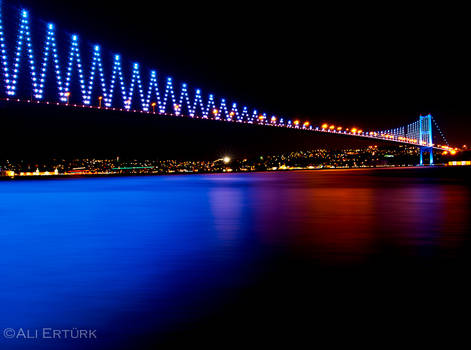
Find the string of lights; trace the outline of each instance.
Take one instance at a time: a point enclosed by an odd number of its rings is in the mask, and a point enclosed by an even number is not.
[[[0,0],[0,64],[2,72],[0,94],[6,94],[6,100],[15,100],[50,104],[55,102],[78,107],[94,107],[96,100],[99,108],[157,114],[183,116],[189,117],[294,128],[380,139],[428,147],[432,146],[431,116],[422,117],[417,121],[404,127],[374,132],[365,132],[357,128],[345,129],[339,126],[325,124],[320,127],[314,127],[307,121],[303,123],[298,120],[291,121],[253,109],[251,114],[247,106],[242,106],[241,113],[236,102],[228,103],[225,98],[220,98],[217,105],[215,95],[209,94],[205,104],[201,89],[192,90],[185,82],[181,84],[177,95],[172,77],[167,77],[164,90],[160,90],[160,77],[156,70],[149,70],[147,82],[145,85],[145,73],[138,62],[131,63],[129,85],[121,55],[117,54],[112,55],[111,74],[109,81],[106,75],[106,58],[100,45],[93,45],[89,53],[90,61],[88,65],[84,65],[83,45],[80,41],[78,34],[66,35],[70,44],[66,57],[65,64],[61,65],[60,52],[54,23],[46,23],[45,37],[38,61],[33,50],[32,26],[29,12],[25,9],[20,10],[13,58],[9,56],[5,26],[3,20],[3,6]],[[46,89],[46,81],[50,85],[55,81],[55,89]],[[449,148],[447,141],[434,119],[434,123]],[[30,93],[24,96],[28,83],[31,87]],[[21,93],[17,88],[23,84]],[[48,80],[48,74],[52,76],[53,80]]]
[[[43,44],[41,64],[39,68],[39,80],[36,71],[36,63],[33,50],[30,26],[30,16],[26,9],[21,10],[14,58],[10,75],[9,59],[3,22],[2,4],[0,0],[0,45],[2,72],[6,95],[16,97],[22,60],[25,50],[28,60],[34,99],[42,100],[46,98],[69,103],[71,98],[74,84],[73,78],[77,75],[80,92],[80,100],[83,105],[90,105],[94,99],[104,100],[105,106],[110,108],[120,106],[130,110],[137,91],[141,109],[147,112],[151,107],[156,108],[160,114],[171,114],[180,115],[184,113],[192,117],[196,116],[204,118],[224,119],[254,122],[257,118],[257,110],[253,111],[252,118],[249,118],[248,106],[244,106],[240,115],[236,102],[232,102],[230,111],[225,98],[221,98],[217,107],[214,94],[209,94],[206,106],[200,89],[195,90],[193,102],[191,102],[190,93],[187,83],[181,85],[180,94],[176,97],[172,77],[167,78],[165,88],[161,98],[159,87],[158,76],[155,70],[150,71],[146,94],[141,74],[139,63],[132,63],[130,83],[127,87],[121,55],[115,53],[111,71],[111,78],[108,85],[106,80],[101,48],[98,44],[93,46],[89,68],[89,75],[85,74],[80,42],[78,34],[71,34],[70,39],[70,46],[67,56],[64,74],[61,70],[61,65],[54,24],[49,22],[46,26],[46,37]],[[52,59],[56,84],[57,96],[46,96],[45,87],[48,76],[48,68]],[[116,99],[116,84],[118,82],[122,100]],[[97,81],[99,85],[99,91],[93,91]]]
[[[448,147],[449,145],[449,144],[444,134],[438,124],[438,123],[435,118],[432,117],[432,120],[434,124],[439,132],[443,140],[446,144]]]

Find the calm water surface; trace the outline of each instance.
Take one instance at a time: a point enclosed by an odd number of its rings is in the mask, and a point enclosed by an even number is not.
[[[374,331],[398,334],[429,321],[431,326],[456,320],[454,312],[469,316],[469,281],[471,169],[425,169],[387,169],[144,177],[98,178],[0,182],[0,330],[73,329],[96,329],[96,340],[7,339],[0,333],[0,349],[123,349],[166,348],[175,345],[202,344],[223,349],[232,344],[265,344],[268,339],[275,342],[290,330],[296,339],[314,342],[320,336],[355,330],[356,336]]]

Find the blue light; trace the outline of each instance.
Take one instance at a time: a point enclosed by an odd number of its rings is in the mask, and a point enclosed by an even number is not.
[[[202,90],[198,89],[196,91],[194,100],[192,108],[193,116],[196,115],[198,115],[198,108],[200,112],[203,118],[207,117],[206,110],[204,106],[203,101],[201,95],[201,91]]]
[[[138,63],[134,63],[133,68],[131,82],[127,95],[126,94],[125,92],[123,94],[123,96],[127,96],[126,98],[126,101],[125,108],[130,109],[134,92],[135,85],[137,84],[138,89],[141,102],[141,109],[144,111],[148,111],[148,105],[145,100],[142,86],[142,82],[140,76],[139,65]],[[123,82],[123,91],[127,91],[126,90]]]
[[[193,117],[194,115],[193,107],[190,101],[187,88],[187,84],[186,83],[182,83],[181,91],[179,100],[178,104],[179,106],[178,111],[176,111],[178,115],[182,114],[185,110],[187,111],[189,116]]]
[[[32,92],[37,96],[37,90],[38,92],[37,83],[36,70],[32,44],[31,34],[29,24],[28,14],[26,10],[21,10],[21,18],[18,31],[16,50],[15,57],[13,61],[12,73],[12,79],[6,79],[5,81],[8,95],[13,97],[16,93],[18,75],[20,71],[20,66],[22,54],[25,48],[28,60],[32,85]],[[1,53],[5,56],[4,66],[6,67],[8,64],[6,57],[6,51]],[[2,44],[2,50],[4,47]]]
[[[177,115],[187,115],[193,117],[212,118],[217,119],[224,118],[229,121],[250,122],[256,119],[258,115],[256,109],[251,116],[248,109],[245,105],[240,112],[236,103],[222,98],[217,106],[214,94],[209,94],[207,100],[203,97],[201,89],[191,90],[186,82],[179,84],[176,91],[172,77],[166,78],[164,89],[155,70],[151,70],[146,85],[141,78],[140,66],[137,61],[128,66],[123,63],[119,54],[113,55],[110,79],[106,79],[103,62],[107,59],[101,56],[101,45],[91,45],[90,62],[82,63],[82,54],[78,34],[72,34],[70,37],[69,50],[61,68],[54,23],[45,23],[46,34],[41,48],[36,56],[34,53],[30,27],[29,12],[25,9],[20,10],[20,18],[15,45],[10,62],[6,46],[7,42],[3,25],[2,4],[0,0],[0,80],[3,85],[4,91],[8,96],[14,96],[17,90],[18,82],[25,80],[19,78],[24,75],[25,68],[29,68],[31,88],[34,97],[38,99],[53,98],[53,96],[45,96],[47,78],[55,80],[58,99],[63,102],[67,102],[76,78],[80,89],[80,94],[74,98],[82,101],[83,105],[90,105],[102,99],[106,107],[124,106],[127,110],[131,108],[136,90],[140,99],[140,111],[148,112],[151,105],[158,106],[158,112],[164,114],[173,113]],[[120,90],[121,102],[116,97],[116,89]],[[129,67],[131,74],[127,74]],[[130,80],[124,78],[130,76]],[[143,86],[147,87],[145,92]]]
[[[163,114],[166,113],[166,109],[168,102],[171,102],[172,110],[173,112],[177,112],[175,107],[176,103],[177,105],[173,88],[172,78],[168,76],[166,86],[164,94],[160,108],[160,112]]]
[[[209,115],[213,115],[213,113],[212,113],[216,108],[214,100],[214,96],[211,94],[209,94],[208,99],[208,101],[206,109],[203,115],[204,118],[209,118]],[[216,115],[218,114],[217,112]]]
[[[72,35],[72,41],[69,52],[68,63],[66,73],[64,92],[70,92],[71,80],[74,66],[78,72],[81,91],[82,96],[82,100],[84,104],[89,104],[89,99],[87,98],[87,94],[84,75],[81,62],[81,57],[79,48],[78,39],[77,35]],[[65,102],[68,100],[64,95],[61,100]]]
[[[0,50],[2,59],[1,61],[3,67],[2,72],[3,70],[3,77],[6,93],[8,96],[12,95],[8,68],[8,62],[6,48],[3,28],[2,19],[2,3],[0,0]]]
[[[150,81],[148,87],[148,92],[147,92],[145,104],[148,108],[152,103],[156,103],[158,107],[158,111],[160,111],[161,102],[157,79],[157,73],[154,69],[150,73]]]
[[[43,58],[42,62],[42,66],[40,70],[40,77],[39,88],[36,95],[36,99],[41,99],[44,97],[43,95],[48,63],[50,57],[52,58],[54,65],[56,76],[56,80],[58,89],[59,99],[62,95],[62,79],[60,71],[58,55],[55,36],[54,27],[52,24],[49,24],[46,39],[44,46]]]

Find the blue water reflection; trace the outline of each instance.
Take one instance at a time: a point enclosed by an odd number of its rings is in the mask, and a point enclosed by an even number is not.
[[[0,328],[21,329],[97,329],[97,340],[7,339],[0,335],[0,342],[8,349],[139,348],[177,341],[182,335],[204,340],[220,322],[234,325],[237,320],[249,320],[255,315],[260,322],[273,317],[268,311],[293,302],[303,302],[304,307],[309,307],[310,297],[328,296],[331,291],[326,285],[339,286],[338,281],[349,277],[342,273],[380,274],[392,272],[391,278],[410,269],[428,275],[430,266],[454,266],[468,259],[470,220],[470,191],[467,174],[429,170],[358,170],[276,173],[113,178],[0,182]]]

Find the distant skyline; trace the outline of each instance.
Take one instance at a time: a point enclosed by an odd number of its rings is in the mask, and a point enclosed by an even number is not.
[[[145,1],[134,1],[122,7],[111,1],[71,1],[66,3],[48,0],[40,1],[5,1],[8,6],[29,7],[35,16],[56,23],[63,30],[79,33],[84,39],[113,50],[194,86],[262,108],[269,112],[309,120],[314,123],[329,121],[369,128],[390,128],[415,120],[418,114],[432,113],[440,124],[450,142],[459,145],[469,142],[468,134],[471,109],[468,104],[470,89],[467,83],[471,75],[467,63],[467,56],[462,50],[461,37],[464,33],[436,22],[428,26],[393,10],[390,16],[368,17],[362,8],[318,8],[313,11],[294,6],[286,8],[256,8],[237,4],[217,7],[201,4],[186,5],[165,3],[153,5]]]

